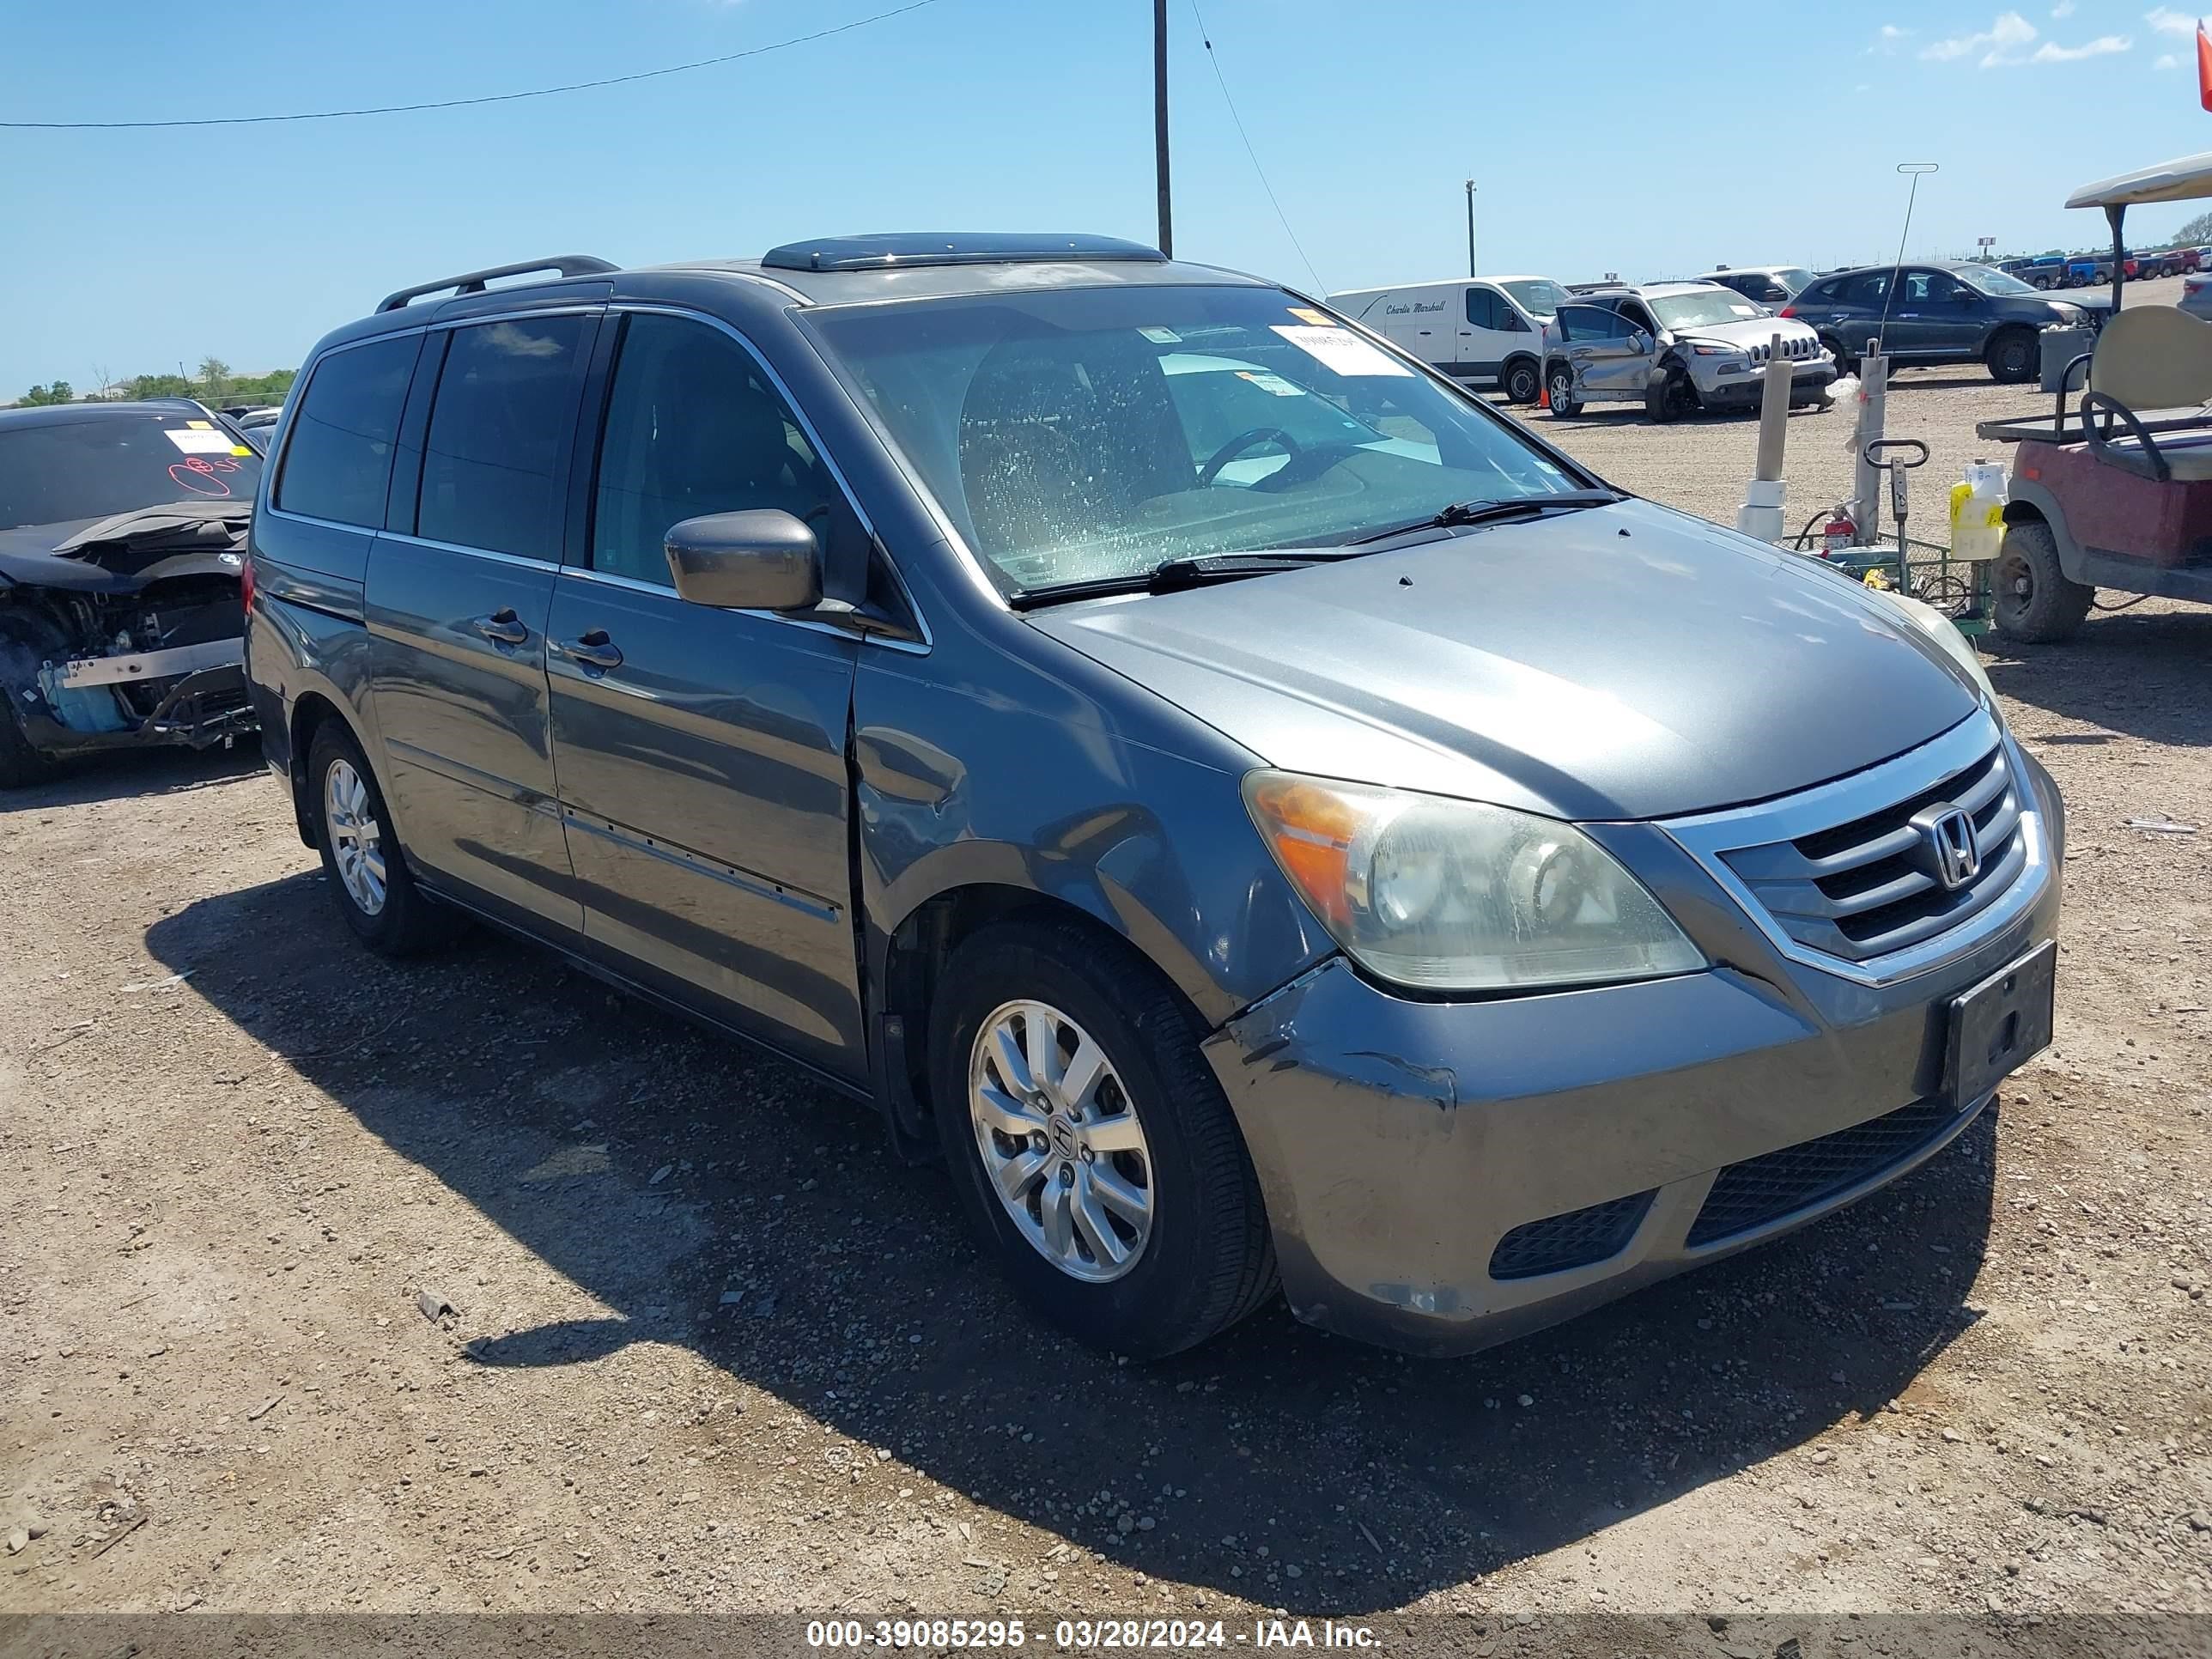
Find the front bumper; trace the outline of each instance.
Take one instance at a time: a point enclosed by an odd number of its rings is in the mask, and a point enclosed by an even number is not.
[[[1951,958],[1885,986],[1820,971],[1786,957],[1692,858],[1653,826],[1607,826],[1608,844],[1647,880],[1717,966],[1669,980],[1481,1001],[1419,1001],[1375,986],[1341,957],[1323,964],[1216,1031],[1204,1049],[1238,1118],[1264,1189],[1287,1299],[1308,1323],[1412,1352],[1468,1352],[1548,1325],[1648,1283],[1768,1239],[1856,1200],[1934,1155],[1966,1127],[1989,1097],[1950,1114],[1938,1108],[1949,1000],[2055,936],[2060,898],[2063,810],[2046,773],[2013,748],[2032,786],[2048,857],[2021,879],[2037,885],[1994,927]]]
[[[234,661],[203,668],[182,676],[163,689],[152,713],[135,726],[115,731],[84,732],[61,724],[43,702],[20,705],[17,714],[25,736],[33,748],[50,757],[63,758],[124,749],[174,745],[202,750],[220,744],[227,746],[258,728],[249,699],[241,664]]]
[[[1763,399],[1764,376],[1760,372],[1722,375],[1716,373],[1700,375],[1693,365],[1692,380],[1701,401],[1711,408],[1732,408],[1758,405]],[[1791,398],[1794,404],[1813,401],[1823,394],[1837,376],[1833,359],[1826,355],[1794,362],[1791,383]]]

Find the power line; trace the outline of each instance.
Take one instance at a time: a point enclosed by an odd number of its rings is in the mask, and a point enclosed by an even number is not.
[[[1226,106],[1261,184],[1286,234],[1315,283],[1318,297],[1326,297],[1327,289],[1296,235],[1264,171],[1231,94],[1212,44],[1198,9],[1197,0],[1190,0],[1190,6],[1210,64],[1212,65]]]
[[[909,0],[909,3],[796,37],[748,49],[673,65],[585,82],[514,92],[414,103],[264,115],[149,120],[83,121],[0,121],[0,129],[73,131],[211,127],[334,119],[432,111],[510,102],[608,88],[717,66],[830,38],[939,3],[939,0]]]

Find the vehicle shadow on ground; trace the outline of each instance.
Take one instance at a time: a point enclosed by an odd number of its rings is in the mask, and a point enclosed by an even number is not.
[[[1999,693],[2060,716],[2165,744],[2200,747],[2212,743],[2212,719],[2207,719],[2203,689],[2212,659],[2212,612],[2193,607],[2178,611],[2094,612],[2073,640],[2055,645],[2010,646],[1992,637],[1984,642],[1984,662],[1992,683]],[[2107,592],[2100,596],[2109,603],[2122,598]]]
[[[249,738],[228,750],[216,747],[198,752],[182,748],[132,749],[72,759],[53,778],[30,787],[0,792],[0,813],[40,811],[121,799],[179,793],[219,784],[263,770],[264,763],[258,739]]]
[[[611,1311],[609,1316],[514,1329],[493,1305],[458,1310],[478,1364],[554,1367],[589,1363],[639,1340],[686,1345],[726,1372],[988,1508],[1060,1534],[1121,1568],[1320,1613],[1370,1613],[1554,1548],[1772,1456],[1837,1422],[1878,1411],[1976,1316],[1962,1302],[1979,1268],[1992,1207],[1995,1130],[1989,1115],[1921,1172],[1802,1234],[1484,1355],[1419,1362],[1314,1334],[1276,1305],[1203,1350],[1152,1367],[1119,1364],[1066,1342],[1021,1312],[960,1227],[942,1173],[897,1166],[870,1113],[781,1063],[611,993],[541,951],[493,937],[405,967],[369,957],[347,933],[313,872],[199,902],[148,930],[150,951],[338,1106]],[[839,1479],[823,1502],[877,1503]]]

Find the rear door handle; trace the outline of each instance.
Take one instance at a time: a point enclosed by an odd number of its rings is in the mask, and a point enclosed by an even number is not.
[[[623,663],[623,655],[605,629],[593,629],[562,647],[568,655],[588,667],[610,671]]]
[[[518,645],[526,642],[530,635],[528,628],[520,623],[515,611],[510,607],[473,619],[470,625],[485,639],[501,644]]]

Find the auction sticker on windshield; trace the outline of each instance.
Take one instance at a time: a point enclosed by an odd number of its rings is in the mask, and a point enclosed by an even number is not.
[[[231,454],[234,450],[233,441],[227,434],[210,428],[164,428],[164,434],[177,449],[186,454]]]
[[[1339,374],[1349,376],[1389,376],[1410,377],[1412,372],[1367,341],[1345,329],[1333,326],[1273,325],[1272,331]]]

